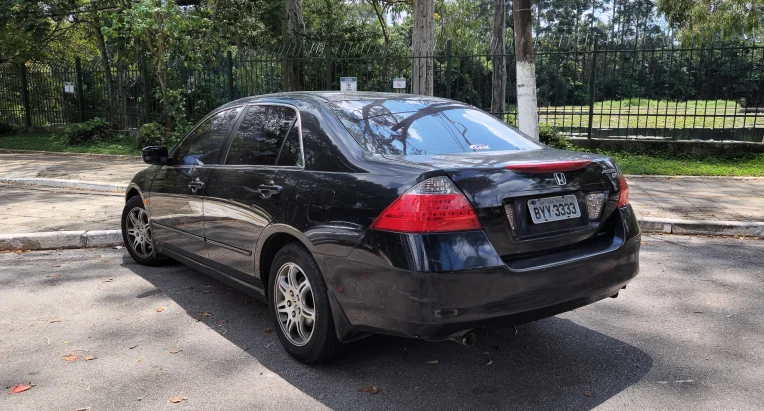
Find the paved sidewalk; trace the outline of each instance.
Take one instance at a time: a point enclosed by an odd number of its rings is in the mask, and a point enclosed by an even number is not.
[[[124,197],[118,193],[97,193],[82,191],[51,188],[0,184],[0,234],[64,231],[119,229]]]
[[[694,220],[706,222],[764,222],[764,178],[628,176],[631,202],[640,220]],[[123,201],[119,193],[102,193],[13,184],[0,184],[0,234],[40,232],[66,230],[118,230]],[[135,173],[147,166],[137,157],[12,153],[0,153],[0,178],[48,178],[89,181],[99,183],[126,184]]]
[[[118,183],[127,184],[135,173],[147,167],[139,157],[121,156],[73,155],[64,154],[18,153],[10,153],[0,152],[0,178],[50,178],[72,180],[79,180],[103,183]]]
[[[764,221],[764,178],[686,177],[665,177],[633,176],[628,178],[631,203],[640,218],[654,218],[688,220],[758,222]]]

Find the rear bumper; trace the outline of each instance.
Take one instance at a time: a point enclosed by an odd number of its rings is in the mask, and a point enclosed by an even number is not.
[[[519,324],[558,314],[615,294],[639,272],[640,233],[631,208],[621,209],[621,225],[612,246],[590,255],[575,259],[519,268],[496,260],[474,235],[469,242],[445,241],[435,257],[429,244],[418,244],[428,255],[423,256],[415,238],[396,242],[408,257],[386,255],[394,246],[388,241],[384,247],[358,248],[347,258],[317,256],[329,289],[338,335],[345,340],[351,340],[363,333],[380,333],[427,339],[442,339],[459,332],[478,327],[495,325],[506,326]],[[430,270],[423,272],[422,267],[465,267],[456,260],[466,258],[475,268],[455,270]],[[437,264],[421,264],[424,257],[453,260]],[[420,270],[412,269],[418,262]]]

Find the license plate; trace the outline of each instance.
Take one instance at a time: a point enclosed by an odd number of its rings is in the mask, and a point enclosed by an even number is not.
[[[564,195],[566,196],[551,197],[536,199],[532,199],[528,200],[528,208],[532,219],[534,223],[538,224],[555,221],[577,218],[581,216],[578,203],[575,195]]]

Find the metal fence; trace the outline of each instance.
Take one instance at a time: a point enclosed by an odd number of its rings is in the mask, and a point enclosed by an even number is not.
[[[715,44],[707,41],[681,42],[663,37],[629,41],[565,36],[536,39],[536,66],[540,123],[554,126],[568,135],[591,137],[630,137],[668,139],[703,139],[761,141],[764,134],[764,82],[764,45],[748,39]],[[411,67],[420,58],[430,60],[434,70],[434,95],[462,101],[490,111],[492,91],[492,60],[503,57],[507,66],[506,109],[494,114],[511,123],[515,123],[515,52],[510,45],[503,55],[491,55],[486,44],[464,44],[448,41],[437,46],[432,56],[413,58],[408,47],[362,47],[334,48],[323,45],[221,54],[207,64],[190,66],[178,60],[170,65],[169,85],[189,121],[194,122],[216,106],[240,97],[283,91],[285,66],[295,70],[299,90],[340,90],[339,77],[357,77],[358,90],[411,92]],[[68,65],[53,66],[37,63],[0,66],[0,122],[31,126],[57,126],[101,116],[122,129],[134,129],[147,122],[162,120],[162,105],[154,66],[149,62],[141,61],[105,71],[100,61],[73,61]],[[405,90],[393,90],[393,78],[408,79]]]

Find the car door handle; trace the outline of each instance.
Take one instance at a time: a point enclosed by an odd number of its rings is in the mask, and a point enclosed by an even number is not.
[[[274,195],[276,195],[280,194],[283,189],[281,186],[275,185],[261,185],[257,188],[260,193],[262,198],[268,198]]]
[[[205,184],[201,181],[196,180],[198,181],[193,181],[189,182],[188,186],[191,190],[192,194],[197,192],[197,190],[204,188]]]

